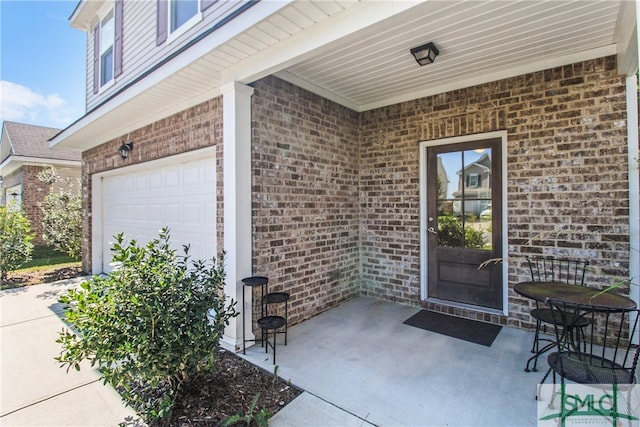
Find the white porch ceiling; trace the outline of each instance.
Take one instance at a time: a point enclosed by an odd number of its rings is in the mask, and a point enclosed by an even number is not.
[[[220,94],[220,86],[233,81],[248,83],[272,74],[333,100],[357,111],[362,111],[459,88],[617,53],[622,48],[632,51],[633,64],[637,67],[637,41],[635,16],[635,2],[626,0],[479,0],[471,1],[449,0],[404,1],[364,0],[307,0],[279,3],[271,1],[261,2],[230,23],[234,32],[215,32],[63,131],[52,142],[58,146],[85,150]],[[433,64],[420,67],[409,53],[410,48],[433,41],[441,52]],[[628,41],[622,46],[621,37]]]
[[[332,47],[286,68],[280,76],[302,85],[308,82],[311,87],[319,88],[361,111],[495,79],[616,53],[616,26],[622,3],[617,1],[428,1],[387,20],[334,43]],[[441,51],[434,64],[420,67],[409,53],[411,48],[432,41]]]

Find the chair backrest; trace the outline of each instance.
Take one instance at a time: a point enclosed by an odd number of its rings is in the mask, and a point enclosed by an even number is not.
[[[627,384],[636,383],[635,379],[640,351],[640,346],[633,344],[633,337],[639,333],[640,310],[600,309],[594,310],[592,306],[556,301],[547,301],[554,313],[554,317],[562,321],[554,324],[558,352],[563,352],[566,356],[562,360],[569,379],[578,383]],[[584,319],[588,320],[588,325],[584,326]]]
[[[566,259],[543,258],[527,257],[532,282],[554,282],[578,285],[584,285],[585,274],[590,261]]]

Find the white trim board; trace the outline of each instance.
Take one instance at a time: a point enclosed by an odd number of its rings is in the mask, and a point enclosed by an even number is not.
[[[428,147],[449,144],[457,144],[474,141],[489,139],[502,138],[502,165],[504,173],[502,175],[502,191],[503,197],[502,210],[503,224],[502,222],[503,252],[508,252],[507,229],[507,164],[507,131],[495,131],[485,133],[468,135],[420,142],[419,147],[420,199],[420,277],[421,301],[432,301],[428,296],[427,280],[428,276],[428,266],[426,261],[427,247],[427,211],[425,202],[427,190],[426,180],[427,176],[426,153]],[[504,260],[502,264],[503,272],[503,303],[502,314],[508,317],[508,261],[503,253]],[[477,306],[465,305],[464,307],[471,310],[495,314],[497,310]],[[436,303],[460,308],[460,303],[451,303],[437,299]]]

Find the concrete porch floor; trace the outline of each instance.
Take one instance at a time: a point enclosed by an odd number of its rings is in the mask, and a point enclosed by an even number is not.
[[[546,357],[540,357],[538,372],[525,373],[523,368],[528,357],[533,337],[531,332],[508,327],[503,328],[491,347],[482,346],[406,325],[402,322],[417,312],[418,308],[367,298],[359,297],[289,329],[288,346],[283,345],[283,335],[278,338],[277,355],[278,375],[306,391],[271,419],[270,426],[316,425],[320,426],[365,425],[388,426],[536,426],[536,388],[547,368]],[[273,373],[272,353],[266,354],[263,348],[258,345],[247,349],[245,358]]]

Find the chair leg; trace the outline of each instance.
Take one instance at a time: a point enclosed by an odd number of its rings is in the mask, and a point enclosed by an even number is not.
[[[534,335],[534,338],[532,346],[531,353],[537,353],[539,349],[538,350],[539,342],[538,344],[539,333],[541,326],[541,322],[540,320],[536,320],[536,327]]]
[[[552,378],[553,376],[553,386],[552,391],[551,398],[549,402],[548,407],[549,409],[553,409],[554,407],[554,402],[556,386],[556,373],[554,369],[553,373]],[[562,403],[563,396],[561,396],[561,401]]]
[[[537,352],[536,354],[530,357],[527,361],[525,369],[525,372],[537,372],[537,360],[539,356],[539,355]],[[533,360],[534,363],[532,368],[530,368],[530,364]]]

